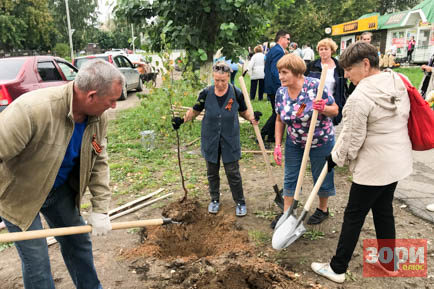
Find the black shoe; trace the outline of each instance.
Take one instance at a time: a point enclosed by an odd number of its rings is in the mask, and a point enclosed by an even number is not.
[[[274,229],[278,221],[283,214],[284,213],[280,213],[280,215],[279,213],[271,223],[270,226],[271,229]]]
[[[324,220],[328,218],[329,214],[329,212],[327,208],[327,212],[324,212],[318,208],[317,208],[315,212],[310,217],[307,222],[307,224],[312,225],[319,224],[324,221]]]

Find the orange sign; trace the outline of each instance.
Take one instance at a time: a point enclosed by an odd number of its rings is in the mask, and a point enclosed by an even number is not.
[[[362,31],[375,30],[378,28],[378,15],[374,15],[369,17],[357,20],[339,24],[335,25],[332,26],[332,36],[360,32]]]

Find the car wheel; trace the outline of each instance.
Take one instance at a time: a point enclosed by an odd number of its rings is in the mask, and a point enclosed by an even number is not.
[[[125,85],[122,91],[122,93],[119,99],[120,100],[126,100],[127,98],[127,89],[126,85]]]
[[[143,91],[143,83],[141,78],[139,76],[139,80],[138,87],[137,85],[136,91],[139,92]]]

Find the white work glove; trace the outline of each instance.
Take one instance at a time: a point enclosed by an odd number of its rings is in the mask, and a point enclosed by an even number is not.
[[[108,214],[96,213],[92,212],[89,218],[88,219],[88,224],[92,226],[92,235],[96,236],[105,235],[109,232],[112,228]]]

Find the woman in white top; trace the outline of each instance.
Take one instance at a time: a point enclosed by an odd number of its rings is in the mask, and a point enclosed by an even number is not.
[[[330,93],[332,94],[339,108],[339,113],[333,120],[333,125],[338,125],[342,118],[342,110],[345,104],[348,92],[347,80],[344,77],[344,71],[339,65],[339,61],[331,56],[336,52],[338,46],[331,38],[326,38],[317,43],[317,48],[320,58],[308,64],[305,74],[307,76],[320,79],[323,64],[328,64],[328,71],[326,79],[326,84]]]
[[[258,99],[263,101],[264,83],[264,74],[265,56],[261,45],[259,45],[254,48],[255,53],[252,57],[249,63],[248,68],[249,73],[251,78],[250,95],[251,100],[255,99],[257,87],[259,81]]]

